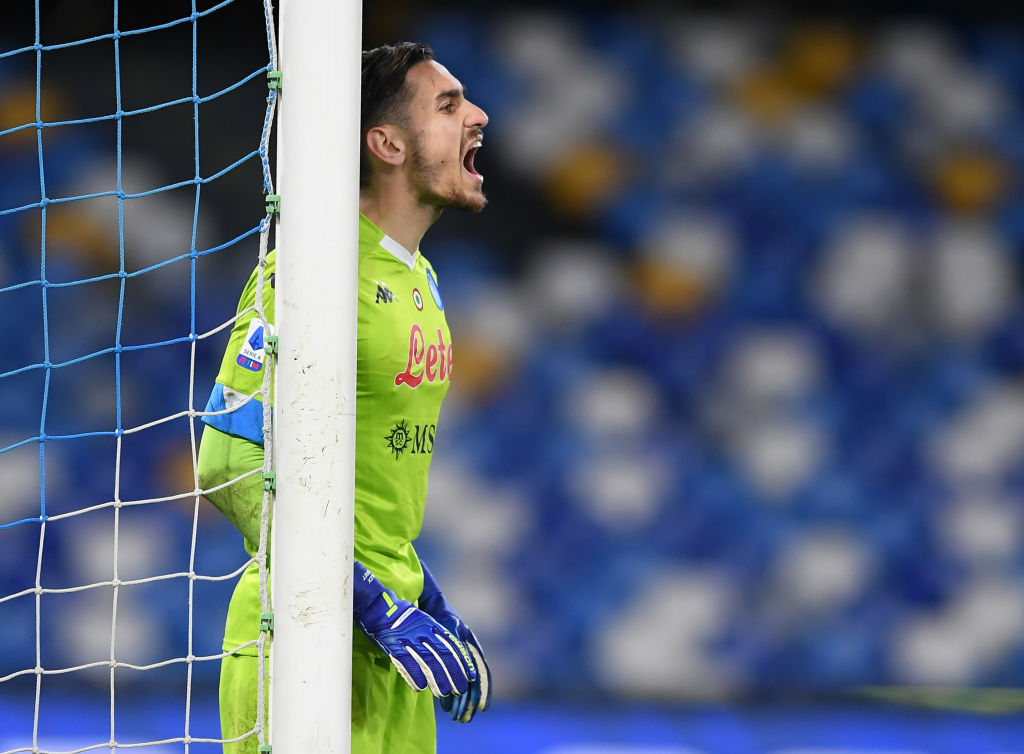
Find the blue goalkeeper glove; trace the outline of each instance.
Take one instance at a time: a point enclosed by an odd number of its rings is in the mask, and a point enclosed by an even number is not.
[[[450,714],[452,720],[459,722],[470,722],[476,711],[485,711],[490,703],[491,675],[479,642],[473,633],[446,600],[425,563],[421,560],[424,577],[424,586],[419,602],[420,608],[460,640],[468,649],[471,654],[477,670],[476,677],[470,680],[469,693],[456,697],[445,697],[440,700],[441,707]]]
[[[386,653],[409,686],[418,691],[428,688],[437,697],[466,694],[477,675],[472,658],[463,644],[447,628],[406,600],[401,599],[390,589],[383,586],[365,566],[355,560],[354,596],[353,609],[355,617],[363,631]]]

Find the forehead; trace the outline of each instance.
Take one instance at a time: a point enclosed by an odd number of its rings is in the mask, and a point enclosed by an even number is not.
[[[407,71],[406,79],[412,90],[412,102],[422,105],[429,105],[439,94],[453,90],[462,91],[462,84],[442,65],[435,61],[431,60],[418,63]]]

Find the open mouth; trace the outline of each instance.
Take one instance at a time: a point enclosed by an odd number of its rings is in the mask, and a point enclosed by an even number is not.
[[[482,141],[478,140],[470,144],[463,161],[463,166],[466,172],[477,182],[483,182],[483,176],[475,168],[474,163],[475,155],[482,145]]]

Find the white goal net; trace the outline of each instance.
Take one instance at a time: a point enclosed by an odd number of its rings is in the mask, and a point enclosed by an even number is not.
[[[274,13],[269,1],[109,3],[104,16],[77,17],[68,4],[43,4],[19,2],[0,34],[0,311],[9,333],[0,355],[0,684],[0,753],[140,749],[147,751],[220,751],[216,695],[224,616],[232,586],[246,564],[238,533],[202,499],[195,471],[202,413],[231,324],[240,287],[266,249],[271,216],[264,198],[273,192],[268,151],[277,95]],[[250,734],[266,744],[266,731],[255,729]],[[256,559],[265,563],[265,543]]]

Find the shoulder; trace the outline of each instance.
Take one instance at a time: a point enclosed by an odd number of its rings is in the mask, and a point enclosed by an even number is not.
[[[267,253],[265,264],[261,265],[259,263],[253,268],[240,296],[238,312],[254,305],[256,296],[256,292],[262,279],[262,293],[261,297],[265,304],[272,305],[275,286],[276,252],[273,250]]]
[[[423,272],[429,272],[432,276],[436,278],[436,271],[426,255],[421,251],[417,252],[416,269]]]

